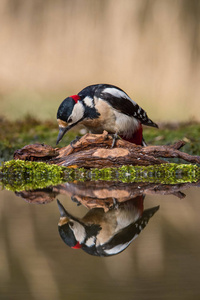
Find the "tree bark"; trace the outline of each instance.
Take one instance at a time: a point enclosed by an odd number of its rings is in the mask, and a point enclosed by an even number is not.
[[[180,141],[172,145],[156,146],[150,146],[144,147],[130,143],[121,139],[117,140],[114,148],[111,148],[113,140],[111,136],[105,130],[102,134],[87,134],[74,143],[62,148],[53,148],[50,146],[42,144],[36,144],[28,145],[19,150],[16,150],[14,154],[14,159],[18,159],[36,161],[42,161],[51,164],[55,164],[69,167],[72,166],[90,168],[119,167],[123,165],[134,165],[145,166],[166,163],[168,162],[161,158],[179,158],[191,163],[200,164],[200,156],[193,156],[178,150],[186,143],[184,141]]]

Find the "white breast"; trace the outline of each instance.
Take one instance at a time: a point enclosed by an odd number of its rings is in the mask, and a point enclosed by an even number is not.
[[[117,111],[115,111],[116,121],[115,120],[116,132],[119,134],[127,138],[131,138],[131,137],[136,130],[138,129],[139,125],[139,124],[138,120],[133,117],[128,116]]]

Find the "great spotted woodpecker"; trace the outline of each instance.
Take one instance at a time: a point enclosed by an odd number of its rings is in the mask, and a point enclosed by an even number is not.
[[[89,254],[96,256],[108,256],[115,255],[125,250],[146,226],[149,220],[156,212],[159,208],[159,206],[154,207],[143,211],[143,194],[135,198],[119,204],[118,208],[114,208],[106,212],[100,208],[93,208],[81,219],[73,216],[67,212],[61,203],[57,200],[60,213],[60,219],[58,225],[59,232],[62,239],[67,245],[74,249],[78,249],[80,248]]]
[[[125,140],[136,144],[145,146],[146,145],[143,139],[142,128],[142,124],[154,127],[159,127],[150,119],[149,119],[145,111],[121,89],[115,86],[107,84],[97,84],[86,87],[77,94],[66,98],[59,107],[57,113],[57,119],[59,127],[59,132],[57,140],[57,145],[67,131],[79,123],[84,125],[93,133],[101,133],[105,130],[110,134],[118,135]]]

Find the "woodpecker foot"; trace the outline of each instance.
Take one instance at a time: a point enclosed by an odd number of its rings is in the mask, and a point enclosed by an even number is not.
[[[118,209],[119,208],[119,204],[117,200],[118,199],[113,197],[113,204],[111,208],[112,209]]]
[[[115,145],[118,138],[119,139],[120,138],[117,133],[116,133],[112,135],[113,140],[111,148],[114,148]]]
[[[74,150],[74,145],[77,144],[75,143],[79,141],[81,137],[80,136],[76,136],[76,138],[72,141],[70,143],[71,146]]]
[[[148,146],[143,137],[142,139],[142,146],[144,147]]]
[[[75,196],[71,196],[71,200],[77,204],[78,207],[79,205],[80,207],[81,203]]]

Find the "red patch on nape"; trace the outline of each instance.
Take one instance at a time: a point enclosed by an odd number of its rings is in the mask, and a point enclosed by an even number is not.
[[[76,249],[79,249],[83,246],[78,242],[76,242],[78,243],[74,246],[70,248]]]
[[[136,130],[130,138],[127,138],[120,135],[121,138],[129,142],[133,143],[137,145],[142,145],[143,136],[142,133],[143,132],[142,125],[140,124],[137,130],[137,132]]]
[[[73,96],[69,96],[75,101],[75,103],[79,102],[77,101],[81,99],[80,98],[78,95],[71,95]]]

